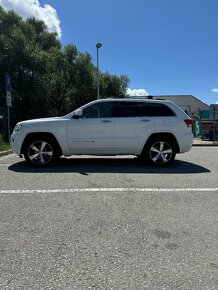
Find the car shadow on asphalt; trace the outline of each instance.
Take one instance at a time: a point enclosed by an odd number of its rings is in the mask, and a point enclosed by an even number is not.
[[[115,157],[105,158],[94,158],[90,157],[88,158],[78,157],[74,158],[72,157],[68,158],[62,157],[54,164],[50,166],[44,167],[34,167],[29,165],[24,161],[13,164],[8,167],[8,169],[15,172],[28,173],[79,173],[83,175],[87,175],[90,173],[115,173],[136,174],[140,174],[144,173],[149,174],[161,173],[166,174],[183,174],[187,173],[190,174],[203,173],[207,173],[211,171],[206,168],[186,161],[176,160],[168,167],[156,167],[150,166],[143,162],[138,158],[119,158]]]

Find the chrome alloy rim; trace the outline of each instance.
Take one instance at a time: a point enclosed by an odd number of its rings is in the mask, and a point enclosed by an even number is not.
[[[52,148],[47,142],[43,141],[35,141],[37,142],[33,142],[29,147],[28,152],[28,157],[32,163],[33,162],[35,164],[40,165],[48,163],[52,158],[53,154],[53,152]]]
[[[157,164],[163,164],[169,162],[172,156],[173,152],[171,147],[168,143],[161,141],[157,141],[159,142],[154,143],[150,149],[150,157],[153,162]]]

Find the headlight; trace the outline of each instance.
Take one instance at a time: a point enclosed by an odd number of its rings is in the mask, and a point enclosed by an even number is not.
[[[22,125],[21,124],[17,124],[16,126],[15,124],[14,131],[19,131],[21,129]]]

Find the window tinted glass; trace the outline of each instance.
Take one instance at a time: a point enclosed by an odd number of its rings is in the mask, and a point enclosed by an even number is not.
[[[113,103],[111,102],[103,102],[101,103],[95,104],[90,106],[83,110],[83,114],[84,118],[103,118],[112,117],[112,109]]]
[[[119,117],[137,117],[144,116],[144,107],[142,103],[138,102],[119,102],[115,105],[114,112],[114,116]]]
[[[113,111],[113,115],[116,117],[134,117],[153,116],[175,116],[174,112],[167,106],[165,104],[155,103],[135,102],[117,102],[115,106]]]
[[[145,113],[146,111],[146,116],[175,116],[175,114],[167,105],[158,103],[149,103],[145,105],[146,108]]]

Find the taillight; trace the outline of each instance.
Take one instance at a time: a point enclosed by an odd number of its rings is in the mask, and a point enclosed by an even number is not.
[[[184,121],[187,126],[187,127],[191,127],[193,123],[192,119],[185,119]]]

